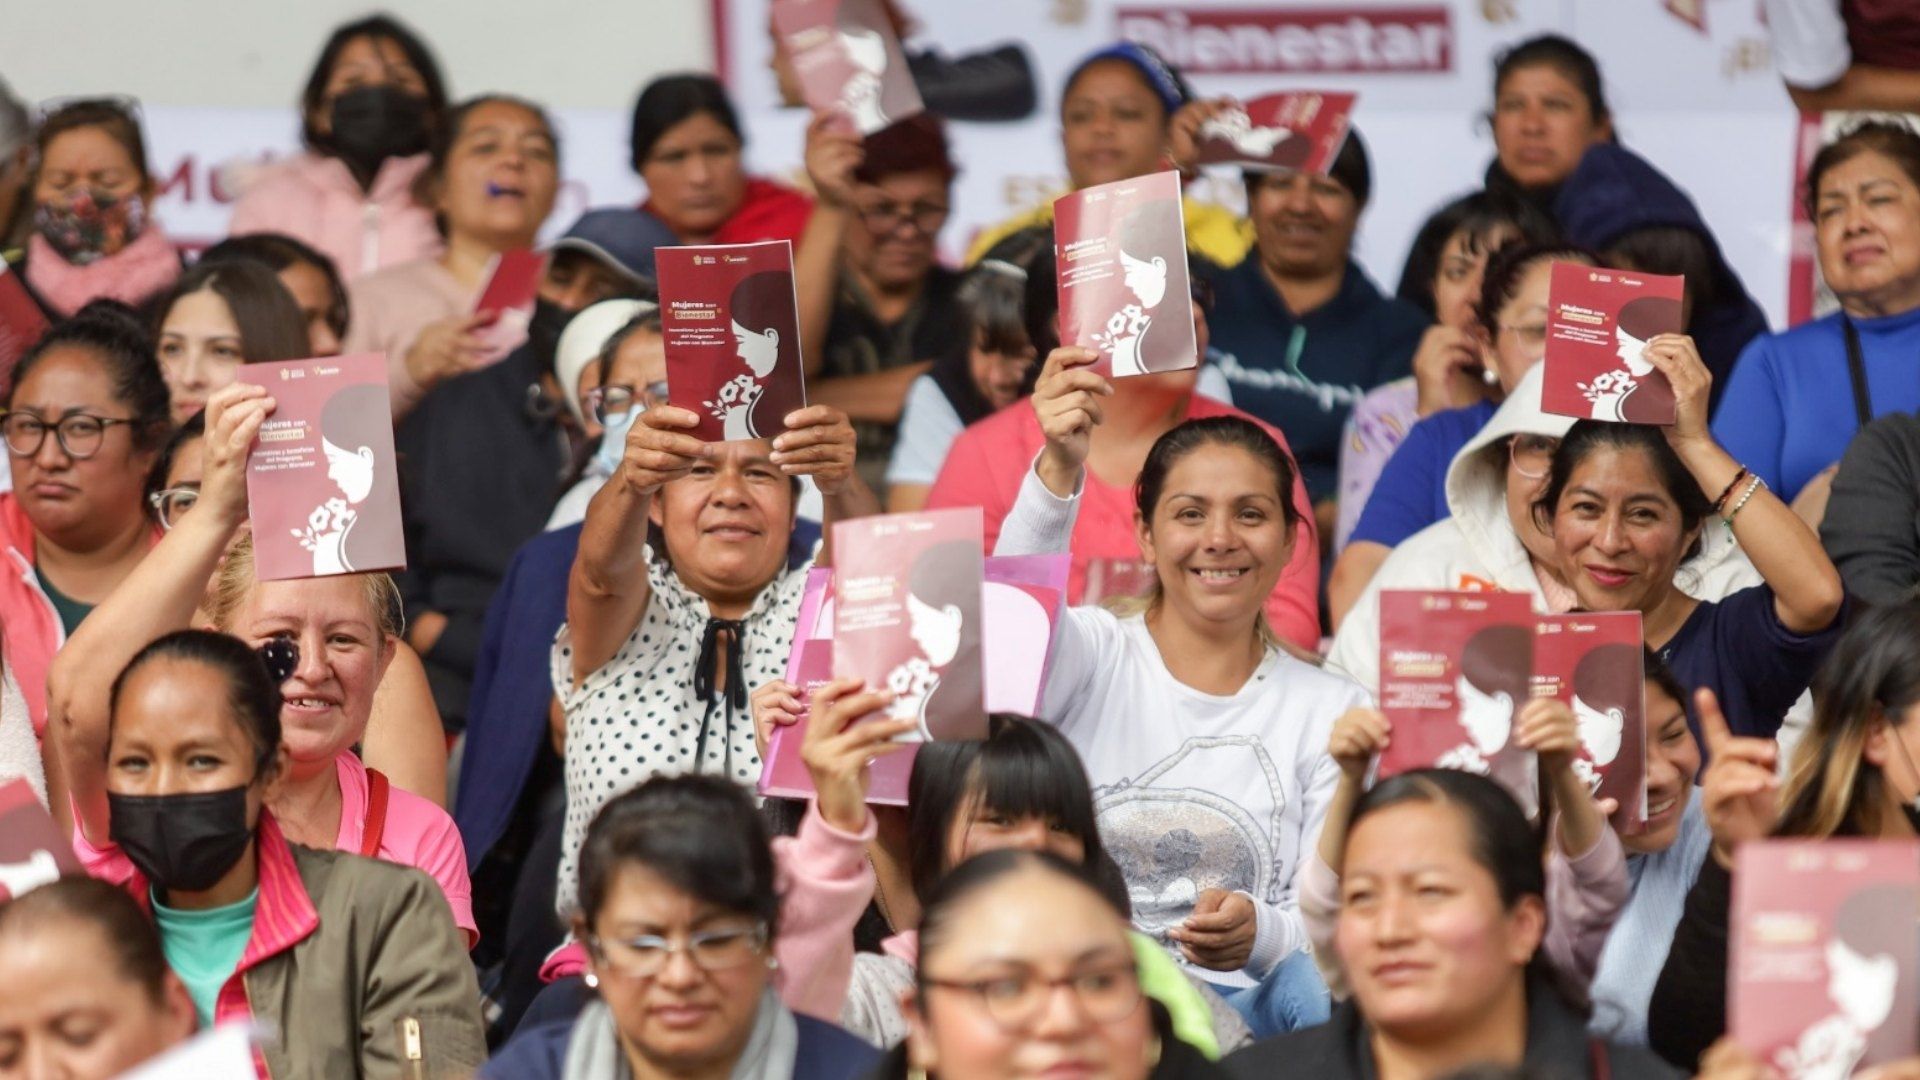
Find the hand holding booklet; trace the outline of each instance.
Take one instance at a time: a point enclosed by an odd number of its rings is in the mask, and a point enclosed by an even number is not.
[[[743,245],[661,247],[655,252],[671,405],[694,412],[701,420],[693,436],[711,442],[774,438],[785,430],[785,416],[806,404],[791,245],[785,240]]]
[[[880,0],[775,0],[771,7],[774,26],[808,106],[817,111],[835,112],[847,118],[861,136],[869,135],[925,110],[892,21]]]
[[[1096,349],[1102,356],[1090,369],[1109,378],[1189,369],[1198,366],[1198,344],[1192,312],[1191,289],[1179,176],[1172,171],[1100,185],[1064,195],[1054,202],[1054,244],[1062,344]]]
[[[487,279],[473,307],[475,314],[490,313],[494,319],[478,331],[476,335],[488,343],[489,358],[494,361],[502,359],[525,342],[537,300],[538,288],[547,264],[547,254],[527,249],[509,250],[494,257],[489,268]]]
[[[1647,342],[1658,335],[1683,332],[1683,278],[1557,262],[1551,268],[1541,405],[1545,412],[1571,417],[1666,426],[1675,423],[1676,405],[1671,383],[1646,355]]]
[[[1326,176],[1348,135],[1350,115],[1357,97],[1352,93],[1297,91],[1267,95],[1228,107],[1202,125],[1198,133],[1197,163],[1201,165],[1226,165],[1254,171],[1302,171]]]

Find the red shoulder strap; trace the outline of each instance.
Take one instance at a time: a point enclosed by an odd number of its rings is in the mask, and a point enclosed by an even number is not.
[[[371,858],[376,857],[383,837],[387,816],[390,787],[389,779],[380,771],[370,767],[366,769],[368,781],[368,802],[360,855]]]

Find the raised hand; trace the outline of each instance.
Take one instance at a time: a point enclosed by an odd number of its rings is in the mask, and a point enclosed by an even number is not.
[[[1777,743],[1770,739],[1734,736],[1711,689],[1701,688],[1695,695],[1696,710],[1711,759],[1701,782],[1703,810],[1711,830],[1715,857],[1730,868],[1734,850],[1741,844],[1770,835],[1778,819]]]
[[[868,816],[865,801],[870,784],[870,764],[875,757],[898,751],[911,744],[892,741],[894,737],[917,728],[913,718],[887,719],[878,715],[862,720],[893,702],[894,694],[882,691],[865,691],[862,679],[837,679],[814,691],[807,730],[802,745],[802,757],[815,784],[817,808],[824,822],[845,832],[860,832]]]
[[[1090,451],[1092,430],[1105,418],[1100,399],[1114,392],[1109,381],[1087,368],[1101,357],[1097,350],[1065,345],[1049,353],[1032,398],[1032,405],[1046,441],[1039,464],[1039,477],[1056,496],[1067,497],[1077,488],[1080,472]]]
[[[713,456],[713,446],[682,432],[699,426],[699,417],[689,410],[669,405],[657,405],[640,415],[628,432],[625,450],[619,470],[619,478],[639,495],[651,495],[667,482],[687,474],[697,461]]]
[[[1330,738],[1329,753],[1348,779],[1357,783],[1363,780],[1373,758],[1385,749],[1389,742],[1391,724],[1383,712],[1367,708],[1355,708],[1349,710],[1335,721]]]
[[[842,114],[829,111],[815,112],[807,128],[804,157],[806,170],[819,198],[828,204],[843,209],[853,207],[857,182],[853,175],[864,160],[864,142]]]
[[[448,378],[485,365],[493,354],[489,343],[479,332],[499,318],[493,311],[452,315],[429,324],[421,330],[404,358],[404,366],[414,382],[423,388],[431,388]]]
[[[1196,99],[1181,107],[1172,118],[1169,125],[1168,155],[1175,167],[1184,173],[1191,172],[1196,165],[1201,128],[1220,113],[1238,106],[1232,97],[1217,97],[1210,99]]]
[[[1472,335],[1445,324],[1435,324],[1425,331],[1414,354],[1412,365],[1417,387],[1417,413],[1422,416],[1446,409],[1470,405],[1481,398],[1484,385],[1472,370],[1482,362],[1479,340]]]
[[[1666,376],[1673,387],[1676,405],[1676,422],[1663,430],[1670,443],[1678,450],[1685,445],[1713,441],[1708,424],[1710,395],[1712,378],[1691,337],[1683,334],[1661,334],[1648,341],[1643,356]]]
[[[755,689],[750,696],[750,711],[753,722],[757,748],[763,761],[768,756],[771,737],[776,729],[796,723],[807,706],[800,700],[801,688],[778,678]]]
[[[1570,772],[1581,747],[1576,719],[1570,707],[1556,698],[1535,698],[1525,703],[1518,714],[1514,735],[1515,746],[1537,753],[1542,773],[1554,778]]]
[[[189,515],[206,512],[230,531],[248,518],[246,471],[251,446],[266,418],[277,405],[264,386],[235,382],[213,393],[206,407],[205,462],[199,497]]]
[[[790,477],[812,476],[822,495],[831,496],[840,492],[854,474],[856,437],[848,417],[841,410],[825,405],[812,405],[789,414],[783,419],[788,430],[773,440],[772,462]]]

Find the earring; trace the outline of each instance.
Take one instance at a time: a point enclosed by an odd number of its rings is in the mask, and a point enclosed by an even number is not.
[[[768,970],[778,970],[780,965],[777,957],[770,955],[766,958],[766,966]]]
[[[584,983],[590,989],[597,989],[599,985],[598,975],[592,972],[588,972],[584,977]]]
[[[1163,1049],[1162,1040],[1156,1032],[1148,1048],[1147,1061],[1146,1063],[1150,1072],[1158,1066],[1161,1060]]]

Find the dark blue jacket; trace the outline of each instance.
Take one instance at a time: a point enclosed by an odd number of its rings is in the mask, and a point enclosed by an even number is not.
[[[798,1040],[792,1080],[846,1080],[863,1076],[881,1061],[881,1051],[836,1026],[796,1013]],[[572,1021],[549,1023],[520,1031],[478,1072],[476,1080],[558,1080],[562,1076],[566,1053],[574,1026]]]

